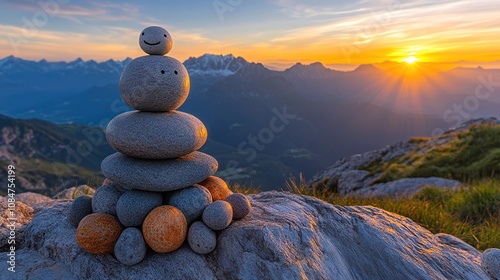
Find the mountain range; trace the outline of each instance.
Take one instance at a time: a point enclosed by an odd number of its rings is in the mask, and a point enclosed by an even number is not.
[[[345,72],[330,69],[319,63],[309,65],[297,64],[283,71],[270,70],[260,63],[252,63],[240,57],[207,54],[197,58],[192,57],[183,62],[191,76],[191,92],[186,102],[179,110],[193,114],[205,123],[209,132],[209,141],[204,149],[212,152],[220,162],[219,174],[231,182],[251,183],[264,189],[277,188],[291,174],[302,172],[307,177],[342,157],[371,150],[418,135],[428,135],[442,131],[477,116],[498,116],[499,98],[496,94],[500,71],[479,68],[469,69],[461,68],[439,71],[425,70],[426,65],[414,66],[404,64],[378,65],[361,65],[353,71]],[[0,103],[0,114],[19,119],[39,119],[59,124],[59,128],[72,124],[103,128],[114,116],[131,109],[121,100],[118,88],[118,81],[123,68],[131,59],[101,62],[77,60],[70,62],[29,61],[11,56],[0,60],[0,96],[9,102]],[[98,157],[111,152],[107,147]],[[54,137],[63,139],[66,131]],[[477,95],[476,90],[480,85],[482,94]],[[416,75],[415,71],[422,71],[422,75]]]

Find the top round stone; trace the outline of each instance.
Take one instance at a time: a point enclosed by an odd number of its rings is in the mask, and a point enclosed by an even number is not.
[[[142,50],[148,54],[153,55],[165,55],[171,50],[173,43],[172,37],[170,35],[164,28],[157,26],[150,26],[143,30],[139,38],[139,43]]]

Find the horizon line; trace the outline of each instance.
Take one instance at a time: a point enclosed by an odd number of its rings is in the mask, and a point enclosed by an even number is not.
[[[393,64],[403,65],[407,63],[401,61],[385,60],[381,62],[356,64],[338,63],[330,63],[326,64],[320,61],[302,60],[283,62],[275,61],[277,62],[266,62],[250,61],[241,56],[238,56],[231,53],[221,54],[206,53],[200,56],[191,56],[183,61],[183,63],[192,58],[196,59],[206,55],[219,56],[223,57],[230,56],[234,57],[236,59],[241,58],[250,63],[260,64],[269,70],[276,71],[283,71],[297,65],[310,66],[314,64],[321,64],[325,68],[336,71],[347,72],[354,71],[360,67],[369,65],[377,67],[376,65]],[[444,62],[418,61],[418,65],[438,65],[447,66],[445,65],[453,66],[451,69],[463,68],[468,69],[475,69],[479,68],[492,70],[493,69],[500,69],[500,60],[484,62],[461,60],[460,61]],[[86,62],[93,61],[97,63],[103,63],[108,61],[121,62],[131,59],[136,59],[128,56],[121,60],[112,58],[102,60],[93,58],[87,59],[83,59],[82,57],[78,57],[72,60],[49,60],[45,58],[37,59],[22,58],[11,54],[0,59],[0,61],[10,58],[18,59],[26,61],[36,62],[38,63],[44,61],[51,63],[69,63],[81,60],[81,61]],[[487,64],[498,64],[488,68]],[[464,65],[471,65],[468,67],[462,66]],[[335,68],[336,66],[340,68]]]

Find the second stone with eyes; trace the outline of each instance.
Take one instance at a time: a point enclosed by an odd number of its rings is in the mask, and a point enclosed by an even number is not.
[[[131,61],[125,68],[120,79],[119,85],[121,95],[126,104],[137,110],[153,112],[164,112],[174,110],[181,106],[187,98],[190,88],[190,82],[188,72],[182,63],[175,59],[167,56],[150,55],[137,58]]]

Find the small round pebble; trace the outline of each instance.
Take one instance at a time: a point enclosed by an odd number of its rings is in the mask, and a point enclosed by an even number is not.
[[[82,219],[86,216],[92,214],[92,197],[86,195],[84,196],[80,196],[74,199],[70,206],[70,207],[67,214],[67,220],[69,224],[76,228]]]
[[[164,205],[156,208],[148,214],[143,224],[142,231],[146,242],[156,253],[166,253],[171,252],[177,249],[182,245],[186,238],[187,232],[187,223],[185,218],[181,211],[175,207],[168,205]]]
[[[148,54],[153,55],[164,55],[168,53],[172,48],[173,42],[171,35],[164,28],[157,26],[151,26],[144,29],[141,33],[139,39],[139,43],[142,50]]]
[[[147,251],[147,247],[142,234],[140,230],[133,227],[129,227],[124,230],[121,234],[115,245],[114,249],[114,253],[117,260],[123,264],[131,266],[136,264],[142,261],[145,256]]]
[[[116,206],[116,210],[117,216],[120,222],[126,227],[139,226],[141,225],[148,214],[155,208],[163,204],[163,198],[161,193],[144,191],[136,190],[129,190],[122,195],[118,200]]]
[[[211,229],[202,222],[196,220],[190,227],[188,233],[188,244],[192,250],[199,254],[207,254],[213,251],[216,247],[217,243],[217,239],[216,232]]]
[[[482,268],[488,272],[492,278],[493,279],[500,279],[500,249],[495,248],[491,248],[486,250],[481,254],[481,255],[480,259]]]
[[[93,254],[108,254],[113,252],[115,244],[124,228],[120,223],[117,218],[111,215],[102,213],[94,213],[84,217],[80,222],[76,234],[76,240],[80,247],[86,251]]]
[[[206,207],[212,203],[212,198],[210,192],[204,187],[200,185],[193,185],[195,186],[188,187],[175,192],[171,197],[168,204],[178,208],[182,212],[186,218],[188,224],[192,223],[196,220],[201,217]]]
[[[252,208],[252,207],[249,200],[248,199],[245,195],[239,193],[235,193],[228,196],[225,200],[231,204],[233,211],[233,219],[234,219],[238,220],[243,218],[249,214]]]
[[[203,222],[209,227],[214,230],[222,230],[228,227],[232,220],[233,216],[233,211],[231,205],[226,201],[219,200],[214,202],[205,208],[202,217]]]
[[[227,183],[222,179],[218,177],[214,176],[210,176],[201,182],[199,184],[207,188],[210,192],[212,196],[213,201],[220,200],[224,200],[229,194],[229,189]]]
[[[92,209],[94,213],[104,213],[116,216],[116,204],[118,200],[122,194],[119,190],[111,186],[106,185],[98,188],[95,193],[92,199]]]

